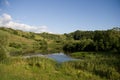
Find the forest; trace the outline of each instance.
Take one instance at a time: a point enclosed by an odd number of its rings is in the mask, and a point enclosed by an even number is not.
[[[44,32],[45,33],[40,33],[26,32],[19,30],[15,30],[10,28],[0,27],[0,79],[3,80],[120,80],[120,29],[119,27],[115,27],[111,29],[105,30],[86,31],[78,30],[75,31],[70,33],[58,34],[52,34]],[[26,55],[27,54],[45,54],[60,53],[60,52],[64,53],[69,56],[81,60],[75,61],[71,61],[60,63],[58,63],[54,60],[46,58],[39,57],[23,58],[22,56]]]

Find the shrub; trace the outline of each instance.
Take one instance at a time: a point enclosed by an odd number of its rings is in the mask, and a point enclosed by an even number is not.
[[[6,50],[4,48],[0,47],[0,61],[5,59],[6,58],[7,58]]]
[[[20,48],[22,47],[22,45],[18,43],[13,43],[15,42],[11,43],[10,42],[9,47]]]

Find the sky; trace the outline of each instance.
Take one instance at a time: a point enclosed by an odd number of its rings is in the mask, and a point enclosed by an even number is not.
[[[74,32],[72,31],[79,30],[105,30],[110,29],[114,27],[120,27],[120,0],[0,0],[0,26],[3,26],[15,29],[17,29],[25,31],[29,31],[39,33],[41,32],[58,33],[60,34]]]

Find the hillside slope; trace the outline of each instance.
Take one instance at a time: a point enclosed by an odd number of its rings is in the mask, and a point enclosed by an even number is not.
[[[45,53],[60,52],[62,51],[62,44],[61,46],[62,42],[60,41],[65,41],[62,39],[65,39],[65,36],[61,35],[51,34],[46,33],[42,33],[38,34],[30,32],[25,32],[18,30],[14,30],[9,28],[5,28],[1,27],[0,30],[1,35],[2,33],[6,33],[9,37],[8,36],[8,41],[9,43],[7,47],[8,48],[8,52],[12,55],[21,55],[29,53],[40,53],[44,54]]]

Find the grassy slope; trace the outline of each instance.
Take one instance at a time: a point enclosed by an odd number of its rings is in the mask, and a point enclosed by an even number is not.
[[[8,48],[8,52],[13,52],[23,50],[20,48],[18,49],[13,47],[9,47],[10,42],[11,43],[14,43],[22,45],[24,45],[22,48],[26,47],[26,49],[31,49],[32,48],[32,44],[36,41],[29,39],[19,36],[12,34],[6,31],[0,30],[1,35],[3,33],[5,33],[10,36],[8,38],[9,43],[7,47]]]
[[[37,50],[33,49],[34,45],[35,44],[39,44],[39,40],[45,40],[47,43],[47,48],[44,50],[46,50],[45,53],[47,53],[58,52],[62,51],[62,45],[66,37],[62,35],[58,35],[45,33],[38,34],[32,33],[34,36],[34,38],[28,38],[32,35],[31,34],[30,32],[25,32],[17,30],[15,30],[7,28],[0,28],[0,33],[5,33],[9,35],[9,39],[8,37],[9,44],[14,43],[21,46],[20,48],[11,47],[10,48],[8,44],[8,49],[10,53],[14,55],[14,54],[27,53],[44,53],[42,50],[43,49],[39,49]]]

